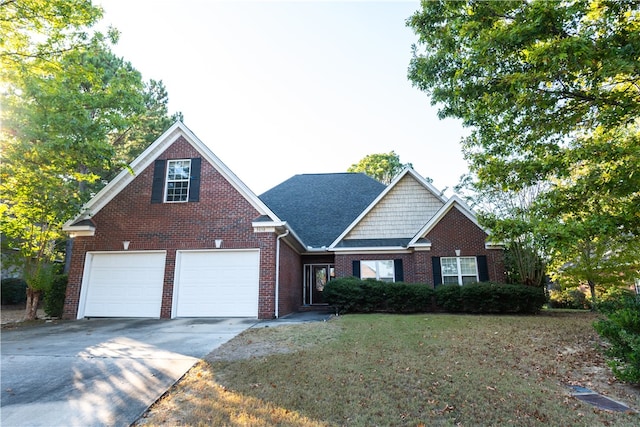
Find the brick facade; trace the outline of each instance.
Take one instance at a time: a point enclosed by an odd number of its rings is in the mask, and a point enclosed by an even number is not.
[[[259,318],[273,318],[275,299],[275,233],[254,233],[251,222],[260,214],[209,162],[203,161],[201,167],[200,202],[151,204],[151,192],[154,168],[150,166],[136,176],[130,184],[119,193],[91,219],[96,225],[95,237],[77,237],[74,241],[64,313],[64,318],[75,318],[77,315],[86,251],[123,251],[123,241],[130,241],[129,251],[163,250],[167,252],[161,311],[161,318],[169,318],[171,314],[176,249],[214,249],[216,239],[223,239],[223,249],[260,248]],[[176,159],[202,157],[197,150],[181,136],[158,159]],[[290,303],[281,307],[286,311],[290,309]]]

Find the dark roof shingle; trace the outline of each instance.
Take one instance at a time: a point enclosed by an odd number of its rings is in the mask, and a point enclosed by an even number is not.
[[[306,245],[317,248],[330,245],[364,210],[386,187],[381,183],[363,173],[331,173],[327,174],[306,174],[296,175],[264,193],[258,197],[281,219],[287,222]]]

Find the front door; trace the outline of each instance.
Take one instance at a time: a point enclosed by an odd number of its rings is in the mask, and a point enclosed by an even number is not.
[[[305,265],[304,305],[312,305],[325,304],[323,300],[322,296],[326,283],[333,278],[335,273],[334,266],[329,264],[311,264],[309,265]]]

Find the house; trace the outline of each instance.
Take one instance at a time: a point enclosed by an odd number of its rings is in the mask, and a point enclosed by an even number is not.
[[[487,243],[488,234],[479,225],[474,215],[457,196],[447,199],[413,169],[405,169],[388,187],[363,174],[343,173],[297,175],[258,197],[201,141],[181,122],[176,123],[154,142],[135,161],[89,201],[78,216],[63,226],[65,231],[74,236],[64,314],[65,318],[106,317],[245,317],[274,318],[300,310],[301,306],[322,304],[322,289],[330,278],[355,275],[389,281],[419,282],[433,287],[441,283],[463,283],[481,280],[503,281],[503,256],[500,247]]]

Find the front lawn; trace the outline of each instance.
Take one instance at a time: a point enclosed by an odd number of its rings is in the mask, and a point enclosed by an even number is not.
[[[218,350],[196,366],[152,408],[139,424],[166,425],[334,426],[507,425],[640,425],[640,415],[632,413],[613,413],[599,410],[570,396],[567,385],[580,384],[640,410],[640,389],[620,384],[611,375],[597,348],[601,340],[591,326],[596,314],[581,312],[544,312],[536,316],[481,316],[438,314],[404,315],[345,315],[328,322],[249,330]]]

